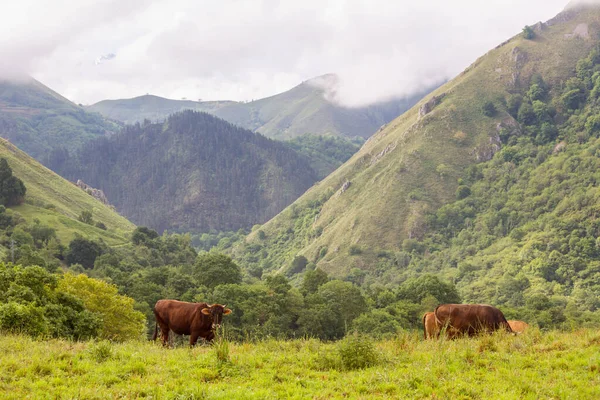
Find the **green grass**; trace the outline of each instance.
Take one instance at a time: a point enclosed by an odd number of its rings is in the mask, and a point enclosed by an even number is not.
[[[113,344],[106,342],[76,343],[56,340],[38,341],[22,336],[7,335],[0,338],[0,397],[7,399],[38,398],[75,398],[96,399],[119,398],[190,399],[370,398],[513,399],[520,398],[593,399],[600,398],[600,333],[586,329],[569,333],[553,332],[543,333],[533,330],[516,337],[503,334],[489,337],[451,341],[424,341],[418,333],[403,333],[391,340],[376,343],[377,365],[351,371],[323,361],[335,356],[341,343],[324,343],[314,340],[275,341],[267,340],[256,343],[229,344],[230,362],[218,362],[215,350],[211,346],[185,347],[164,350],[158,343],[140,342]]]
[[[125,218],[120,215],[112,208],[101,203],[72,183],[64,179],[39,163],[35,160],[6,140],[0,138],[0,157],[6,158],[15,175],[25,183],[27,190],[25,204],[11,208],[21,214],[28,222],[32,222],[36,218],[56,229],[58,236],[65,245],[78,233],[91,238],[102,239],[109,244],[114,245],[124,243],[126,238],[135,226]],[[103,222],[107,227],[107,231],[79,222],[77,218],[83,210],[92,211],[94,220]]]

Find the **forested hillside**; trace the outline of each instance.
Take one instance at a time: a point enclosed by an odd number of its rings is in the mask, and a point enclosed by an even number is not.
[[[111,134],[120,129],[119,125],[106,119],[99,114],[86,111],[32,78],[28,78],[24,80],[12,81],[0,80],[0,135],[7,139],[32,156],[43,162],[48,152],[53,149],[63,147],[73,150],[77,148],[87,141],[100,136]]]
[[[422,273],[436,273],[455,283],[466,301],[488,302],[505,307],[538,309],[547,321],[563,319],[565,310],[582,317],[596,310],[600,287],[596,281],[599,259],[596,218],[598,175],[600,64],[598,33],[600,8],[590,6],[570,8],[545,24],[538,24],[486,54],[464,72],[371,138],[351,160],[309,191],[286,210],[233,247],[232,254],[246,266],[297,274],[309,264],[299,265],[295,262],[300,256],[329,273],[368,286],[376,282],[391,286]]]
[[[88,107],[89,110],[101,113],[107,117],[127,123],[142,122],[145,118],[154,121],[161,121],[174,112],[188,109],[211,113],[229,122],[272,138],[289,139],[307,134],[343,136],[350,138],[360,137],[367,138],[383,125],[401,114],[412,106],[433,88],[407,97],[383,102],[366,107],[350,108],[338,106],[325,97],[329,86],[336,86],[338,78],[332,74],[309,80],[285,92],[266,98],[249,102],[218,101],[198,102],[187,100],[173,100],[147,95],[131,99],[113,100],[105,100]]]
[[[204,232],[212,230],[235,230],[266,221],[292,202],[316,181],[316,175],[306,159],[285,145],[235,126],[208,114],[188,111],[170,116],[165,122],[138,124],[126,127],[122,133],[90,143],[81,152],[55,151],[49,161],[50,167],[71,180],[83,179],[87,183],[104,191],[112,204],[121,212],[136,224],[149,226],[160,231],[166,230]]]

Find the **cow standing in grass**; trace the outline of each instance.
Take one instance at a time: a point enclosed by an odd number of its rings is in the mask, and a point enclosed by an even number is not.
[[[428,312],[423,315],[423,320],[424,338],[427,339],[437,338],[439,335],[439,328],[436,322],[434,312]]]
[[[448,338],[450,339],[462,336],[473,336],[482,333],[490,333],[497,330],[506,330],[508,333],[513,331],[501,311],[495,307],[489,305],[469,304],[444,304],[439,306],[434,310],[435,321],[439,329],[444,330]]]
[[[206,303],[195,303],[183,302],[175,300],[159,300],[156,304],[153,311],[156,319],[155,331],[152,340],[156,340],[160,327],[163,345],[167,345],[170,330],[179,335],[190,335],[190,346],[194,346],[200,336],[210,342],[214,337],[214,329],[221,324],[223,315],[231,314],[231,310],[224,305],[216,304],[210,305]]]
[[[518,333],[522,333],[530,326],[525,322],[517,320],[509,320],[507,321],[511,328],[513,332]]]

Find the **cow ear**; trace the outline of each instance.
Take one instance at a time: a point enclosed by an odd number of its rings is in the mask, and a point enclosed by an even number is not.
[[[224,315],[227,315],[231,313],[232,311],[231,309],[227,308],[225,308],[223,312]]]
[[[210,309],[208,308],[203,308],[201,311],[202,313],[206,315],[210,315],[211,313],[210,314]]]

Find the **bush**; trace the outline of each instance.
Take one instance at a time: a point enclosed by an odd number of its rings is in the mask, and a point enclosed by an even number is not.
[[[535,33],[533,29],[529,26],[527,24],[523,29],[522,31],[524,39],[531,40],[535,38]]]
[[[12,170],[9,165],[7,160],[4,158],[0,158],[0,204],[7,206],[22,204],[26,192],[26,188],[22,180],[14,176]]]
[[[0,304],[0,330],[15,333],[21,333],[33,336],[39,336],[48,332],[48,324],[41,308],[36,307],[32,304],[19,304],[15,302],[9,302],[5,304]]]
[[[357,334],[349,335],[337,344],[337,352],[340,358],[341,366],[344,370],[353,370],[362,369],[376,365],[379,361],[380,357],[377,352],[374,345],[368,336],[362,336]]]
[[[482,111],[485,116],[492,117],[496,114],[496,108],[492,101],[486,101],[482,106]]]
[[[100,221],[97,221],[95,224],[96,227],[103,230],[107,230],[107,228],[105,224]]]
[[[106,282],[90,278],[82,274],[78,275],[67,273],[59,283],[59,288],[62,292],[71,294],[81,299],[86,309],[101,316],[102,322],[100,333],[100,337],[110,340],[122,341],[129,339],[139,339],[145,328],[145,318],[142,313],[134,309],[134,300],[128,297],[119,294],[117,287]]]
[[[93,225],[93,216],[92,211],[84,210],[85,211],[81,211],[80,216],[79,214],[78,219],[79,221],[89,225]]]

